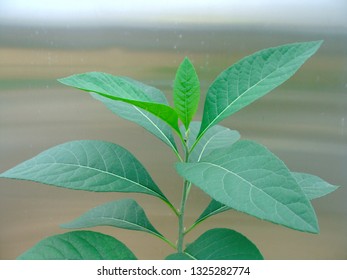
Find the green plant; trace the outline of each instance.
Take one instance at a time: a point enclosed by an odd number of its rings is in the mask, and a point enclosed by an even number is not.
[[[182,192],[181,204],[177,209],[157,186],[141,163],[128,151],[120,146],[109,142],[84,140],[70,142],[51,148],[3,173],[0,177],[28,180],[70,189],[98,192],[116,192],[139,193],[154,196],[166,204],[178,218],[177,242],[168,240],[150,222],[141,206],[134,199],[124,199],[110,202],[92,209],[76,219],[61,226],[68,229],[78,229],[99,226],[109,226],[147,232],[161,239],[175,250],[167,259],[262,259],[263,257],[255,245],[243,235],[230,229],[222,228],[210,229],[185,247],[184,236],[206,219],[219,213],[232,209],[296,230],[314,233],[319,231],[316,215],[310,201],[334,191],[336,187],[313,175],[289,171],[285,164],[265,147],[252,141],[241,140],[238,132],[222,126],[218,123],[269,92],[292,76],[308,58],[316,52],[322,41],[290,44],[263,50],[246,57],[221,73],[207,90],[202,122],[192,121],[198,107],[200,95],[200,84],[194,67],[187,57],[178,68],[174,84],[174,107],[169,106],[164,94],[159,90],[129,78],[112,76],[108,74],[95,72],[75,75],[58,80],[63,84],[89,92],[91,96],[105,104],[112,112],[143,127],[167,145],[177,157],[176,171],[183,179],[183,187],[173,186]],[[96,232],[78,230],[45,238],[18,258],[23,259],[136,259],[135,255],[122,243],[113,237]],[[193,224],[186,228],[184,219],[186,204],[193,183],[211,197],[211,202]],[[173,133],[177,135],[176,142]]]

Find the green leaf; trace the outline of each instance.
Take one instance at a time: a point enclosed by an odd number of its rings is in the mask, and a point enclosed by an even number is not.
[[[216,228],[207,231],[200,236],[197,240],[190,244],[189,243],[184,251],[185,255],[186,254],[190,257],[197,260],[260,260],[264,259],[258,249],[251,241],[241,234],[235,231],[229,229],[223,228]]]
[[[204,158],[204,162],[194,163],[176,163],[176,169],[180,175],[200,188],[214,199],[223,204],[239,211],[247,213],[253,216],[297,230],[318,233],[318,228],[317,219],[314,211],[312,205],[283,162],[263,146],[250,141],[238,141],[227,149],[220,149],[208,157]]]
[[[120,241],[110,236],[96,232],[88,231],[75,231],[52,236],[44,239],[38,243],[33,247],[18,257],[19,260],[135,260],[137,259],[133,253]]]
[[[120,146],[109,142],[89,140],[68,142],[51,148],[1,174],[0,177],[28,180],[70,189],[101,192],[134,192],[147,194],[158,197],[168,203],[168,201],[140,162],[128,151]]]
[[[191,228],[195,227],[197,225],[206,219],[214,215],[230,210],[231,208],[213,199],[212,199],[208,206],[206,208],[195,222]]]
[[[177,71],[176,76],[174,83],[174,107],[180,119],[184,125],[186,129],[187,129],[196,112],[197,111],[200,97],[200,85],[199,80],[194,67],[190,60],[186,57],[183,61],[179,67]]]
[[[299,185],[303,190],[306,195],[307,195],[308,199],[312,200],[326,195],[338,189],[338,187],[330,184],[319,177],[314,175],[303,173],[292,172],[292,174]]]
[[[111,111],[115,114],[125,119],[136,123],[141,126],[161,140],[177,153],[178,152],[173,136],[172,131],[169,125],[162,120],[150,113],[134,105],[111,99],[95,93],[91,93],[91,96],[100,101]],[[134,80],[127,78],[128,82],[132,83],[141,89],[153,102],[158,103],[165,105],[169,105],[164,94],[159,90]]]
[[[205,133],[209,128],[263,96],[290,78],[300,67],[310,57],[316,52],[322,43],[321,40],[316,42],[308,42],[291,44],[263,50],[244,58],[220,74],[209,88],[206,97],[201,128],[199,133],[199,137]]]
[[[202,122],[191,122],[189,129],[187,143],[188,148],[192,150],[191,151],[189,157],[189,162],[197,162],[204,158],[217,149],[230,147],[233,144],[240,138],[240,134],[236,131],[219,125],[217,125],[208,130],[198,142],[193,146],[195,142],[197,136]],[[187,134],[184,130],[184,128],[181,128],[182,134]]]
[[[175,253],[170,255],[169,255],[164,259],[167,260],[193,260],[195,259],[186,254],[182,253]]]
[[[156,230],[150,222],[147,217],[143,209],[135,200],[131,199],[123,199],[116,201],[110,202],[96,207],[88,211],[84,214],[71,222],[61,225],[64,228],[74,229],[83,228],[93,227],[98,226],[111,226],[131,230],[141,231],[149,233],[159,237],[163,239],[163,235]]]
[[[336,190],[338,187],[330,184],[318,177],[314,175],[302,173],[292,172],[291,173],[310,201],[312,200],[326,195]],[[206,219],[214,215],[233,209],[217,201],[212,199],[210,203],[199,217],[191,227],[191,229]]]
[[[178,115],[174,109],[164,104],[154,102],[144,91],[142,87],[127,78],[114,76],[109,74],[98,72],[88,72],[90,73],[79,74],[60,79],[57,80],[65,85],[73,87],[89,92],[93,92],[110,99],[124,102],[141,108],[151,113],[165,122],[170,126],[181,136],[178,125]]]

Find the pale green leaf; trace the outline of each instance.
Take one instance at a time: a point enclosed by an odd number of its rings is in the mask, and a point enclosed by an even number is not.
[[[310,200],[312,200],[326,195],[338,189],[338,187],[330,184],[319,177],[314,175],[304,173],[292,172],[292,174],[299,185]]]
[[[128,103],[111,99],[95,93],[90,93],[94,98],[104,103],[107,108],[117,115],[125,119],[136,123],[141,126],[161,140],[171,148],[177,153],[178,153],[177,149],[171,129],[169,125],[165,122],[147,111],[136,106]],[[127,78],[128,82],[134,84],[142,90],[153,102],[158,103],[165,105],[169,105],[164,94],[159,90],[134,80]]]
[[[186,254],[190,257],[197,260],[262,260],[263,256],[255,245],[251,241],[241,234],[233,230],[228,229],[224,228],[215,228],[208,231],[204,233],[196,240],[190,244],[189,243],[184,251],[185,255]]]
[[[118,145],[109,142],[90,140],[68,142],[51,148],[1,174],[0,177],[35,181],[46,184],[72,189],[99,192],[134,192],[143,193],[155,196],[167,202],[166,198],[152,179],[144,167],[130,152]]]
[[[321,45],[322,41],[312,42],[296,43],[263,50],[244,58],[220,74],[213,83],[208,90],[205,103],[202,123],[199,135],[203,135],[209,128],[263,96],[287,80],[303,65],[305,61],[315,53]]]
[[[98,72],[88,72],[90,73],[79,74],[60,79],[58,81],[66,85],[90,92],[96,93],[102,96],[110,99],[124,102],[141,108],[151,113],[165,122],[175,130],[180,135],[178,124],[178,115],[174,109],[164,104],[156,102],[149,97],[143,89],[142,87],[127,78],[115,76],[109,74]]]
[[[38,243],[33,247],[18,257],[19,260],[135,260],[137,259],[133,253],[120,241],[110,236],[96,232],[88,231],[75,231],[52,236],[44,239]]]
[[[188,134],[187,145],[191,151],[189,157],[189,162],[197,162],[204,158],[217,149],[230,147],[233,144],[240,138],[240,134],[236,131],[219,125],[217,125],[208,130],[203,136],[196,144],[194,147],[193,147],[201,125],[201,122],[194,121],[190,124],[189,128],[188,133],[181,127],[182,134]]]
[[[206,208],[195,222],[193,226],[191,227],[194,227],[206,219],[214,215],[230,210],[231,208],[213,199],[212,199],[208,206]]]
[[[64,228],[76,229],[81,228],[86,228],[100,226],[111,226],[131,230],[141,231],[149,233],[159,237],[163,239],[163,235],[156,230],[150,222],[147,217],[143,209],[135,200],[131,199],[124,199],[116,201],[110,202],[96,207],[88,211],[82,215],[78,218],[68,223],[61,225]]]
[[[177,71],[176,76],[174,83],[174,107],[180,119],[186,128],[188,128],[190,123],[194,116],[198,108],[199,101],[200,97],[200,85],[199,80],[194,67],[188,58],[185,58],[179,67]]]
[[[225,150],[221,149],[207,157],[202,162],[196,163],[176,163],[176,169],[180,175],[197,186],[217,201],[223,204],[239,211],[244,212],[256,217],[298,230],[316,233],[318,229],[317,219],[314,211],[312,205],[283,162],[263,146],[250,141],[238,141],[229,148]]]

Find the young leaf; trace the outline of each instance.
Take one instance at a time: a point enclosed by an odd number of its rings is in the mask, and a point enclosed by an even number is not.
[[[130,230],[143,231],[154,235],[160,237],[158,238],[163,238],[163,235],[156,230],[150,222],[147,217],[143,209],[135,200],[131,199],[124,199],[121,200],[110,202],[96,207],[88,211],[78,218],[68,223],[61,225],[61,227],[71,229],[86,228],[98,226],[111,226]]]
[[[79,74],[60,79],[57,80],[65,85],[73,87],[89,92],[93,92],[110,99],[124,102],[143,109],[151,113],[165,122],[170,126],[181,136],[178,125],[178,115],[174,109],[164,104],[154,102],[144,91],[142,87],[137,84],[132,82],[131,79],[119,77],[104,73],[98,72],[91,72],[89,73]]]
[[[110,236],[96,232],[90,231],[74,231],[67,233],[56,235],[43,239],[33,247],[18,257],[19,260],[135,260],[137,259],[133,253],[120,241]]]
[[[35,181],[46,184],[72,189],[99,192],[135,192],[147,194],[158,197],[168,203],[167,199],[154,182],[144,167],[130,152],[118,145],[109,142],[89,140],[68,142],[51,148],[1,174],[0,177]]]
[[[338,187],[330,184],[317,176],[309,174],[303,173],[292,172],[292,174],[299,185],[303,190],[306,195],[307,195],[308,199],[312,200],[326,195],[336,190]]]
[[[188,135],[187,144],[188,148],[192,150],[191,151],[189,157],[189,162],[197,162],[207,156],[213,151],[217,149],[230,147],[234,143],[240,138],[240,134],[236,131],[219,125],[213,127],[205,133],[201,139],[193,146],[195,142],[197,136],[202,122],[191,122]],[[182,134],[186,134],[183,127],[181,128]]]
[[[244,58],[220,74],[213,83],[208,90],[205,103],[202,124],[199,134],[199,138],[211,127],[256,100],[263,96],[290,78],[300,67],[310,57],[316,52],[323,41],[316,42],[308,42],[291,44],[263,50]]]
[[[188,58],[185,58],[179,67],[177,71],[176,76],[174,83],[174,107],[180,119],[184,125],[187,130],[192,119],[198,108],[199,101],[200,97],[200,85],[199,80],[194,67]]]
[[[166,144],[178,155],[178,152],[170,126],[162,120],[150,113],[134,105],[111,99],[95,93],[91,93],[91,96],[100,101],[110,110],[115,114],[125,119],[136,123],[141,126],[164,142]],[[159,90],[134,80],[127,78],[128,82],[134,84],[142,90],[150,100],[153,100],[153,102],[158,103],[165,105],[168,105],[167,99],[163,93]]]
[[[212,199],[208,206],[206,208],[194,223],[187,231],[188,232],[200,223],[204,221],[206,219],[214,215],[230,210],[231,208],[213,199]]]
[[[220,149],[199,163],[176,163],[176,169],[180,175],[200,188],[214,199],[223,204],[239,211],[244,212],[259,218],[266,220],[298,230],[316,233],[318,232],[318,227],[316,215],[310,202],[287,168],[281,160],[264,147],[251,141],[238,141],[228,149]]]
[[[223,228],[215,228],[208,231],[204,233],[196,240],[190,244],[189,243],[184,251],[185,254],[194,259],[199,260],[260,260],[264,259],[258,249],[251,241],[241,234],[235,231],[229,229]]]

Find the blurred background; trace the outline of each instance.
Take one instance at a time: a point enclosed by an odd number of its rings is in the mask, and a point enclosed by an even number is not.
[[[107,140],[121,145],[129,150],[141,161],[164,192],[178,207],[182,182],[173,169],[175,157],[164,144],[134,124],[120,119],[87,94],[60,85],[55,79],[73,74],[91,71],[102,71],[117,75],[128,76],[161,89],[172,105],[172,86],[176,68],[186,55],[194,63],[201,82],[203,95],[197,119],[201,118],[204,96],[209,85],[220,72],[244,56],[265,48],[298,41],[324,40],[323,46],[291,79],[274,91],[221,123],[240,132],[243,139],[251,139],[260,142],[284,160],[291,170],[314,174],[342,188],[329,196],[313,201],[318,217],[321,231],[319,235],[297,232],[232,211],[211,218],[187,235],[187,242],[191,241],[211,227],[230,227],[244,234],[256,244],[266,259],[347,259],[347,7],[347,0],[283,1],[259,0],[162,1],[59,0],[0,0],[0,173],[48,148],[71,140],[86,139]],[[0,184],[0,259],[13,259],[43,238],[64,231],[58,227],[101,203],[132,196],[141,204],[155,227],[170,238],[176,240],[176,218],[164,204],[149,196],[137,195],[78,192],[29,182],[1,179]],[[143,233],[104,228],[95,229],[114,236],[126,244],[141,259],[161,259],[172,252],[168,245]],[[186,226],[190,225],[207,205],[210,199],[197,190],[193,190],[188,204]]]

